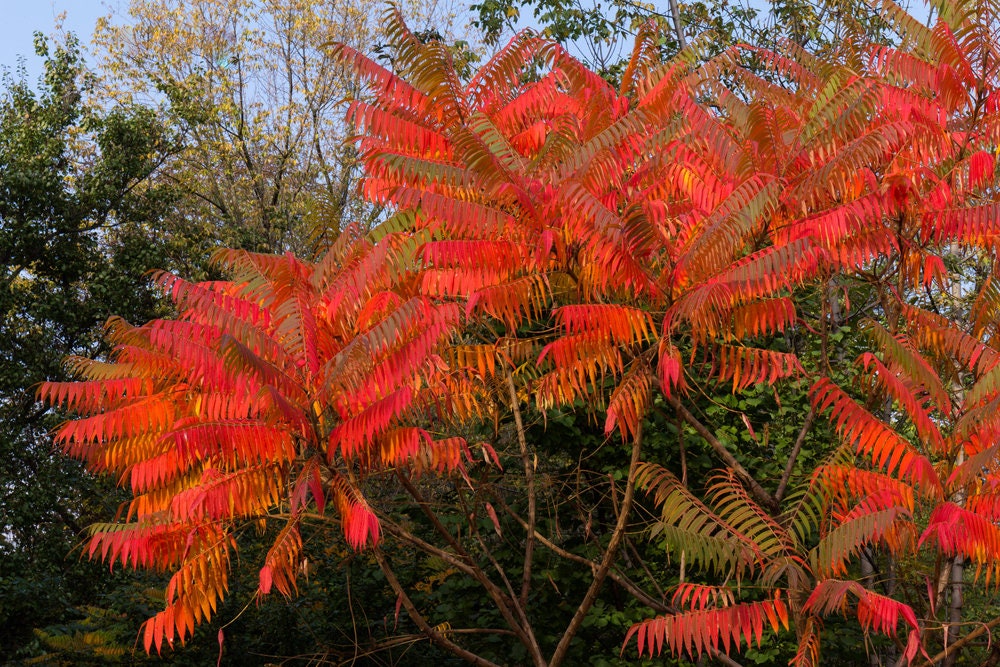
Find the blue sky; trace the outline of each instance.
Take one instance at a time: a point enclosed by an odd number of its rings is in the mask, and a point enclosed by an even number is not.
[[[41,72],[41,63],[33,53],[32,35],[37,29],[48,35],[54,32],[57,17],[64,14],[63,29],[77,33],[85,47],[89,45],[96,20],[100,17],[119,10],[127,5],[127,0],[0,0],[0,71],[15,71],[19,56],[24,56],[29,78],[32,84]],[[925,21],[927,9],[923,0],[909,0],[910,12]],[[530,24],[530,10],[525,12],[528,18],[522,17],[522,23]],[[751,0],[752,5],[760,1]]]
[[[41,71],[40,61],[34,54],[31,35],[37,30],[47,34],[53,33],[57,15],[65,12],[64,30],[75,32],[88,47],[96,19],[118,7],[118,0],[0,0],[0,67],[12,71],[16,68],[18,56],[25,56],[30,80],[34,80]]]

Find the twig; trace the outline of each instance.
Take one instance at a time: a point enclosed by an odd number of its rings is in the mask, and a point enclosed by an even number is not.
[[[936,664],[947,656],[983,634],[988,632],[993,628],[1000,624],[1000,615],[987,623],[981,625],[975,630],[956,641],[936,655],[922,663],[919,667],[930,667]]]
[[[673,610],[661,601],[643,591],[640,587],[625,576],[611,569],[608,573],[608,577],[625,589],[643,604],[660,613],[664,613]],[[562,558],[584,565],[593,572],[598,571],[599,563],[569,551],[557,545],[540,532],[536,531],[535,535],[537,539],[543,546]],[[507,506],[503,499],[498,499],[508,514],[524,527],[528,526],[526,521]]]
[[[678,443],[680,459],[681,473],[681,484],[686,487],[688,480],[687,458],[685,438],[684,437],[684,431],[679,413],[675,414],[675,425],[678,432]]]
[[[657,599],[647,593],[628,577],[612,569],[607,573],[607,577],[623,588],[637,600],[657,613],[677,613],[678,609],[664,603],[661,599]],[[584,557],[573,553],[557,545],[536,530],[535,536],[542,545],[557,555],[566,559],[586,566],[594,572],[598,570],[599,564]],[[724,654],[708,647],[708,654],[715,659],[728,667],[742,667],[741,665]],[[523,526],[527,526],[525,520],[515,513],[501,501],[506,511]]]
[[[489,579],[478,565],[473,562],[426,542],[390,520],[382,517],[382,524],[389,533],[412,544],[423,551],[440,558],[479,583],[496,605],[501,614],[522,643],[528,648],[536,645],[535,640],[529,629],[522,628],[508,606],[508,599],[500,588]]]
[[[383,552],[380,548],[374,548],[374,554],[377,561],[390,586],[400,599],[409,616],[422,632],[434,643],[443,649],[479,667],[500,667],[500,666],[473,653],[448,640],[444,635],[429,624],[416,608],[402,587],[388,563]]]
[[[528,595],[530,589],[535,541],[536,509],[536,498],[534,478],[534,465],[529,453],[519,404],[519,400],[511,372],[508,367],[506,371],[506,379],[508,391],[524,468],[528,499],[527,535],[525,547],[521,589],[519,599],[521,607],[526,607]]]
[[[418,504],[424,514],[432,524],[436,530],[455,551],[461,557],[471,562],[471,558],[458,541],[444,525],[440,521],[436,514],[431,510],[429,505],[417,488],[415,487],[410,479],[399,470],[397,470],[397,477],[404,488]]]
[[[565,657],[571,642],[593,604],[602,585],[610,570],[620,545],[624,537],[629,515],[632,507],[635,489],[635,480],[640,460],[642,437],[642,425],[640,421],[632,447],[632,453],[626,487],[619,516],[603,558],[600,564],[594,573],[594,578],[584,597],[559,642],[549,662],[550,667],[557,667]]]
[[[545,663],[541,650],[534,635],[531,623],[527,616],[525,607],[521,605],[517,596],[503,567],[493,554],[482,537],[473,518],[473,514],[468,508],[460,489],[458,496],[465,514],[470,517],[469,524],[470,534],[475,537],[483,553],[493,566],[507,590],[509,602],[521,620],[522,642],[531,654],[533,662],[539,667],[544,667]]]
[[[698,434],[709,443],[713,450],[723,461],[727,466],[734,470],[741,479],[748,487],[756,499],[774,513],[778,511],[779,505],[775,498],[768,493],[735,458],[721,442],[689,411],[683,405],[676,397],[668,396],[667,401]]]
[[[797,458],[804,443],[804,441],[815,420],[816,414],[815,406],[811,406],[804,423],[798,435],[788,459],[784,472],[774,496],[775,501],[780,503],[784,495]]]
[[[646,563],[630,540],[626,538],[625,543],[630,552],[641,568],[661,599],[665,599],[665,593],[656,580]]]

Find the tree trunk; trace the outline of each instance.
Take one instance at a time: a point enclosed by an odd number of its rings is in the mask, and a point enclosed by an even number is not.
[[[950,580],[951,585],[948,622],[945,640],[945,648],[953,646],[959,640],[959,631],[962,618],[964,574],[964,558],[958,554],[952,561]],[[955,667],[959,650],[949,650],[943,662],[943,667]]]

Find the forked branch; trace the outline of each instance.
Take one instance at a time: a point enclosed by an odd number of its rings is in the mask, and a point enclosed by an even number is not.
[[[775,501],[780,503],[784,496],[798,456],[804,443],[805,439],[815,420],[816,414],[816,410],[813,405],[809,411],[791,451],[783,474],[774,496]]]
[[[440,632],[430,625],[409,598],[399,582],[381,549],[376,547],[373,552],[386,579],[395,593],[399,598],[411,619],[424,634],[434,643],[443,649],[478,667],[500,667],[500,666],[465,649],[448,639]]]

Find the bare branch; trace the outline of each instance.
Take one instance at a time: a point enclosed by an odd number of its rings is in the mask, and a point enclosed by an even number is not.
[[[632,454],[621,511],[602,560],[594,573],[594,579],[559,642],[549,662],[550,667],[557,667],[565,657],[571,642],[593,604],[602,585],[610,570],[624,536],[633,501],[635,489],[635,480],[640,460],[642,437],[642,424],[640,420],[632,447]]]
[[[720,441],[689,411],[683,405],[676,397],[668,396],[667,401],[688,424],[692,426],[699,435],[709,443],[713,450],[726,465],[735,471],[743,483],[747,485],[754,497],[771,511],[777,513],[779,506],[777,500],[762,487],[736,459]]]
[[[774,495],[775,501],[780,503],[785,494],[790,477],[794,468],[795,463],[802,447],[805,439],[815,420],[816,414],[815,407],[811,407],[808,413],[791,451],[782,477]]]
[[[536,499],[533,461],[528,450],[524,427],[519,405],[519,400],[511,372],[508,367],[506,371],[506,379],[508,391],[524,468],[528,500],[527,536],[526,540],[520,597],[520,605],[526,608],[528,595],[530,589],[535,538],[536,512]]]
[[[434,643],[443,649],[465,660],[471,664],[480,667],[501,667],[461,647],[448,639],[444,635],[429,624],[416,608],[400,584],[381,549],[376,547],[373,551],[377,561],[390,586],[400,599],[409,616],[422,632]]]

